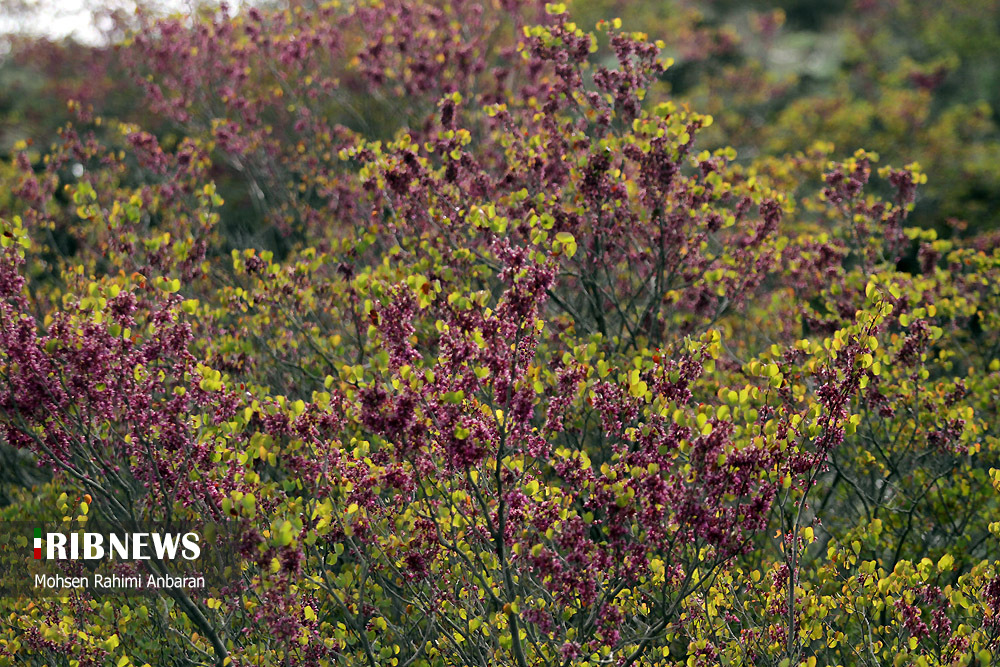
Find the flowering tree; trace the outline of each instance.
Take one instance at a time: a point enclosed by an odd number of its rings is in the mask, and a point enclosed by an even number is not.
[[[997,647],[996,484],[997,290],[1000,257],[983,241],[955,242],[906,223],[924,176],[918,165],[873,170],[879,156],[861,150],[838,163],[823,146],[780,160],[739,161],[733,149],[703,150],[697,141],[714,120],[662,94],[663,46],[611,20],[586,33],[560,5],[391,2],[212,15],[150,24],[122,47],[150,107],[174,129],[158,135],[75,104],[76,121],[44,159],[21,147],[9,178],[0,267],[0,419],[4,439],[53,473],[52,481],[2,512],[7,520],[97,514],[116,525],[195,518],[236,525],[239,568],[220,589],[115,607],[81,595],[62,601],[13,600],[1,623],[0,660],[84,664],[646,665],[691,664],[987,664]]]

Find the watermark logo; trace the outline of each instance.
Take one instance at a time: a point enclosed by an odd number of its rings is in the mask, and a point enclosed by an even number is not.
[[[238,526],[195,522],[169,523],[142,522],[125,526],[90,517],[85,526],[68,523],[55,524],[0,521],[0,600],[12,597],[49,597],[77,593],[92,595],[117,594],[159,595],[171,589],[207,592],[231,586],[241,571]]]
[[[153,532],[140,532],[123,534],[89,532],[77,533],[50,532],[45,534],[45,560],[99,560],[105,558],[123,560],[174,560],[179,557],[191,561],[201,556],[200,537],[197,532],[175,533]],[[42,560],[42,529],[37,526],[34,530],[34,559]]]

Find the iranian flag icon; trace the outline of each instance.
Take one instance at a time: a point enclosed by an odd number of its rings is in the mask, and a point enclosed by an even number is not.
[[[34,530],[34,559],[42,559],[42,533],[41,528],[36,527]]]

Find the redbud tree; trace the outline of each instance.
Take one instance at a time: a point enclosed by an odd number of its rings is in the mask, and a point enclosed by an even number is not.
[[[2,664],[359,665],[989,664],[998,642],[996,411],[1000,258],[988,240],[950,241],[906,221],[926,177],[918,165],[877,167],[878,155],[861,150],[838,160],[827,145],[781,158],[741,159],[732,148],[703,149],[698,138],[714,121],[664,93],[664,44],[605,20],[588,32],[563,5],[407,1],[216,13],[149,24],[119,47],[148,108],[169,130],[149,131],[75,103],[76,120],[44,156],[22,147],[14,159],[0,240],[0,425],[6,443],[28,454],[52,478],[2,510],[5,519],[57,520],[91,514],[124,529],[138,521],[198,520],[231,526],[236,567],[224,586],[114,602],[78,592],[62,600],[10,599],[0,625]]]

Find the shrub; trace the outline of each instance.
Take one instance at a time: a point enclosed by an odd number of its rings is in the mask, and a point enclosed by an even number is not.
[[[0,240],[0,420],[5,440],[51,471],[54,478],[3,511],[6,519],[50,520],[94,514],[114,526],[196,519],[234,525],[240,568],[228,587],[115,606],[80,594],[66,600],[12,600],[0,627],[0,660],[97,664],[637,665],[698,664],[986,664],[997,647],[996,490],[999,257],[986,238],[944,239],[907,221],[925,176],[918,166],[876,168],[878,155],[861,150],[837,162],[823,143],[793,156],[740,163],[733,148],[703,149],[698,141],[714,120],[662,94],[663,46],[612,21],[585,33],[561,6],[405,2],[247,12],[152,24],[124,47],[153,110],[180,128],[170,140],[84,109],[45,158],[16,155]],[[381,131],[350,126],[347,91],[367,87]],[[233,214],[220,226],[230,192],[257,217],[242,234]]]

